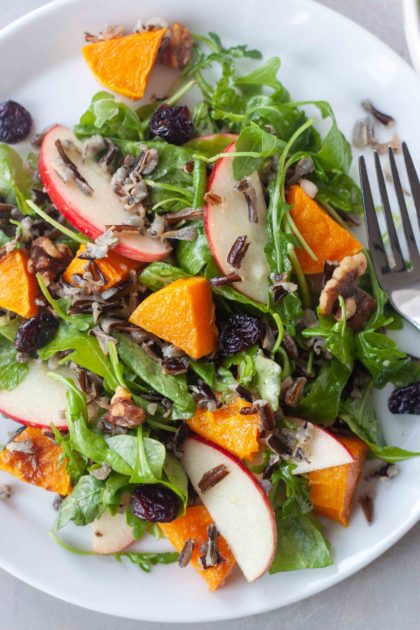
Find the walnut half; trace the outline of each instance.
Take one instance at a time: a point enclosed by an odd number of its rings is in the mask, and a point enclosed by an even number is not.
[[[146,415],[144,410],[136,405],[132,400],[132,396],[129,391],[122,387],[117,387],[116,391],[111,401],[110,407],[104,418],[104,420],[112,425],[127,428],[135,428],[144,422]]]
[[[181,70],[187,66],[191,58],[193,46],[193,38],[191,33],[187,27],[177,22],[176,22],[171,25],[169,38],[163,43],[159,56],[161,63],[177,70]]]
[[[355,330],[360,330],[369,318],[376,307],[376,300],[360,288],[357,284],[357,280],[366,272],[367,266],[367,262],[366,257],[362,251],[352,256],[345,257],[335,269],[332,274],[332,277],[326,282],[325,286],[320,295],[320,314],[323,315],[333,314],[337,320],[341,320],[342,316],[341,309],[338,304],[338,299],[341,294],[345,302],[346,316],[349,327]]]

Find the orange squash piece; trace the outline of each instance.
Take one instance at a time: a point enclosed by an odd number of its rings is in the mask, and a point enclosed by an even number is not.
[[[136,270],[142,265],[138,261],[130,260],[110,250],[105,258],[95,260],[100,271],[106,279],[106,284],[100,289],[103,291],[116,285],[122,282],[128,278],[131,270]],[[86,251],[86,245],[81,245],[75,256],[65,271],[63,275],[64,280],[68,283],[76,286],[73,275],[78,274],[82,275],[87,261],[78,257]]]
[[[217,541],[220,554],[224,561],[215,566],[207,569],[203,569],[200,562],[200,547],[206,544],[208,536],[207,531],[209,525],[213,524],[211,517],[205,506],[200,505],[187,507],[186,514],[169,523],[160,523],[159,525],[165,535],[178,552],[181,552],[187,540],[192,539],[195,543],[190,563],[199,574],[207,581],[210,591],[214,591],[218,588],[223,585],[235,565],[235,559],[224,538],[219,535]]]
[[[0,259],[0,307],[11,311],[25,318],[29,318],[35,316],[38,312],[38,307],[35,302],[38,291],[38,285],[35,276],[31,275],[27,270],[27,265],[28,255],[26,251],[16,249],[11,252]]]
[[[16,451],[10,451],[5,447],[0,453],[0,469],[24,481],[64,496],[71,492],[71,481],[66,469],[66,463],[61,446],[57,445],[41,428],[27,427],[14,438],[14,442],[22,442],[28,440],[32,445],[32,453],[28,453]]]
[[[309,473],[310,493],[310,498],[314,506],[316,513],[331,518],[346,527],[349,522],[354,497],[361,474],[363,465],[368,449],[367,445],[356,437],[340,437],[340,441],[349,449],[355,460],[353,463],[329,468]]]
[[[251,407],[250,403],[238,397],[227,405],[213,412],[203,409],[197,408],[194,416],[186,421],[191,430],[212,442],[221,446],[241,459],[251,459],[254,454],[258,452],[259,448],[258,438],[260,421],[258,413],[254,413],[249,415],[241,415],[240,410],[245,407]]]
[[[218,332],[215,323],[215,311],[210,284],[204,277],[192,277],[177,280],[147,297],[136,309],[130,317],[130,321],[166,341],[172,343],[194,359],[198,359],[214,351],[217,345]]]
[[[149,76],[156,60],[162,39],[167,30],[166,28],[131,34],[121,37],[89,44],[82,48],[82,52],[85,59],[96,78],[106,87],[119,94],[134,100],[142,98],[145,92]]]
[[[287,202],[292,205],[291,216],[299,231],[318,259],[314,261],[307,252],[299,248],[296,249],[296,254],[304,274],[315,274],[323,271],[325,261],[341,261],[345,256],[352,255],[363,249],[362,244],[328,215],[318,203],[307,195],[299,185],[292,185],[287,192]]]

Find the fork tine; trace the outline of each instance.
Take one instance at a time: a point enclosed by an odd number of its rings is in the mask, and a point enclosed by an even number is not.
[[[396,231],[391,209],[388,196],[379,156],[377,151],[374,152],[375,165],[378,183],[388,231],[390,243],[395,263],[394,271],[403,271],[406,269],[400,245]]]
[[[359,159],[360,178],[365,211],[369,246],[370,251],[374,264],[376,273],[380,276],[382,276],[390,271],[388,262],[381,234],[372,195],[367,172],[365,160],[362,155]]]
[[[412,228],[406,205],[404,196],[393,150],[389,147],[388,151],[392,174],[393,179],[400,210],[404,232],[406,239],[410,255],[411,263],[413,266],[420,265],[420,256],[418,251],[414,234]]]
[[[409,180],[414,202],[416,208],[418,221],[420,227],[420,182],[412,159],[406,143],[403,141],[402,146],[406,168]]]

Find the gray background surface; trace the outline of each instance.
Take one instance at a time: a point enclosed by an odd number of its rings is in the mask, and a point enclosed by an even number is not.
[[[419,560],[420,540],[420,523],[396,545],[373,564],[344,582],[314,597],[277,611],[241,620],[215,624],[191,624],[190,628],[228,630],[319,630],[348,630],[412,630],[420,628],[420,564]],[[184,628],[185,624],[158,624],[123,620],[91,612],[62,602],[33,589],[12,577],[0,569],[0,630],[81,630],[99,628],[103,630],[132,630],[140,627],[144,630],[154,630],[158,628],[173,630]],[[387,43],[403,57],[409,59],[403,31],[401,0],[319,0],[324,4],[346,15],[362,25]],[[37,7],[46,4],[45,0],[0,0],[0,28]],[[162,606],[166,605],[163,594]]]

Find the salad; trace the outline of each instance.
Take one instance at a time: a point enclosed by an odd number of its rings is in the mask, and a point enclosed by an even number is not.
[[[33,150],[24,158],[11,146],[29,136],[33,121],[24,106],[11,100],[0,104],[0,411],[20,424],[0,452],[0,470],[54,493],[51,537],[69,552],[125,558],[148,572],[154,564],[192,565],[213,591],[225,583],[236,563],[250,583],[264,574],[330,566],[335,554],[323,531],[320,515],[348,527],[358,499],[369,525],[375,514],[363,467],[367,458],[378,460],[368,478],[392,478],[398,471],[396,463],[420,454],[386,444],[372,401],[373,389],[395,385],[388,404],[393,413],[420,413],[420,361],[400,351],[387,332],[403,326],[378,283],[367,251],[351,230],[363,213],[360,189],[349,174],[352,158],[351,146],[339,129],[332,108],[326,101],[295,101],[279,79],[280,58],[263,59],[260,52],[241,45],[226,48],[217,34],[192,35],[186,26],[154,18],[127,34],[121,26],[108,27],[98,35],[85,33],[84,59],[106,91],[97,92],[73,129],[56,123],[33,138]],[[135,108],[115,94],[137,101],[144,97],[152,69],[156,73],[163,64],[173,69],[175,79],[165,94]],[[92,550],[78,550],[65,543],[65,527],[70,523],[92,529]],[[365,102],[370,118],[357,124],[359,147],[373,123],[389,125],[393,119]],[[166,537],[175,551],[155,553],[130,548],[139,539],[146,549],[148,536]],[[0,499],[8,500],[12,487],[1,483]]]

